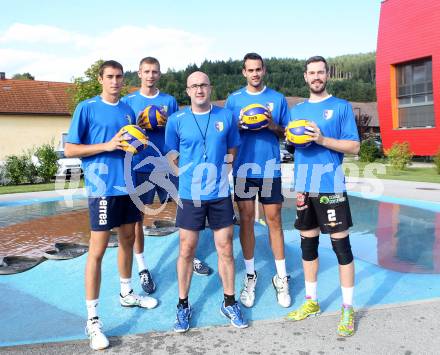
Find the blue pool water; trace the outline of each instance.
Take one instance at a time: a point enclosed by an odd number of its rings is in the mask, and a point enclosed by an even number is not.
[[[44,199],[19,201],[3,202],[0,203],[0,228],[10,225],[31,220],[42,217],[56,215],[60,213],[83,209],[87,207],[87,199],[83,198],[76,198],[72,199],[67,202],[60,197],[59,199]]]

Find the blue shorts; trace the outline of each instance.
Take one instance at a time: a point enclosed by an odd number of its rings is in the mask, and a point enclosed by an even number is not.
[[[284,200],[282,193],[281,177],[275,178],[242,178],[234,177],[234,199],[236,202],[256,199],[256,195],[258,194],[259,200],[262,204],[281,204]]]
[[[156,192],[158,196],[161,204],[167,202],[170,197],[169,192],[161,186],[150,181],[151,172],[146,173],[144,172],[135,172],[135,182],[137,187],[146,181],[148,181],[151,185],[142,190],[150,189],[144,193],[142,193],[138,196],[144,205],[148,205],[153,204]],[[166,174],[167,177],[178,190],[178,177],[171,174]]]
[[[206,218],[208,218],[209,227],[213,230],[216,230],[227,227],[234,224],[235,218],[231,197],[218,199],[203,201],[197,201],[199,206],[195,206],[193,200],[181,200],[183,208],[177,207],[176,222],[176,227],[196,231],[205,230]]]
[[[136,222],[141,221],[142,217],[139,210],[128,195],[123,195],[119,196],[112,196],[92,198],[88,198],[91,231],[108,231],[115,227]]]

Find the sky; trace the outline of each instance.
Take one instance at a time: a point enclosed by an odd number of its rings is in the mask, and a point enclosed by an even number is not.
[[[73,1],[57,0],[0,0],[0,72],[5,72],[8,79],[16,73],[30,72],[37,80],[63,81],[70,82],[75,77],[83,76],[85,70],[98,59],[113,59],[122,63],[125,70],[137,70],[140,59],[146,56],[153,56],[159,59],[162,71],[183,69],[190,64],[200,64],[204,59],[213,60],[242,59],[247,52],[257,52],[265,58],[273,57],[302,59],[318,54],[326,57],[375,51],[376,45],[381,0],[308,0],[225,0],[216,2],[207,0],[124,0],[79,0]]]

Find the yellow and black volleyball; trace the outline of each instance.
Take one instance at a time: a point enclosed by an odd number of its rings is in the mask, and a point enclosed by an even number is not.
[[[251,104],[242,109],[242,125],[246,128],[250,130],[256,130],[261,128],[267,125],[268,121],[268,117],[266,115],[268,112],[268,108],[260,104]]]
[[[165,126],[167,119],[167,115],[162,108],[155,105],[148,105],[139,116],[136,124],[145,129],[149,130],[153,130],[159,127]]]
[[[311,137],[305,132],[309,129],[305,128],[309,125],[309,121],[302,119],[289,122],[286,128],[286,140],[287,144],[291,144],[295,146],[295,148],[305,148],[311,145],[312,143]]]
[[[122,136],[123,140],[122,142],[128,144],[123,146],[124,150],[131,153],[136,154],[146,148],[148,144],[148,138],[145,134],[145,132],[142,128],[137,125],[127,125],[122,127],[120,131],[124,134]]]

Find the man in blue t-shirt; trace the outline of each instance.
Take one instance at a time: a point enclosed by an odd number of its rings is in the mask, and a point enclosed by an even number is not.
[[[153,130],[147,130],[148,140],[147,148],[134,156],[132,161],[134,186],[140,190],[138,194],[140,201],[144,206],[142,213],[142,220],[136,223],[135,232],[134,256],[137,263],[141,285],[144,291],[148,294],[154,293],[156,286],[150,271],[147,267],[144,258],[144,240],[143,221],[144,213],[155,215],[158,211],[151,208],[157,193],[161,205],[158,210],[173,197],[177,198],[177,180],[169,166],[164,145],[165,127],[158,127]],[[147,106],[154,105],[162,109],[167,117],[178,110],[178,104],[174,97],[159,90],[157,84],[161,76],[159,61],[153,57],[146,57],[140,60],[138,75],[141,81],[141,88],[134,92],[123,97],[121,101],[127,103],[133,110],[138,118]],[[195,257],[193,264],[193,271],[197,274],[206,275],[212,270],[204,263]]]
[[[235,119],[240,128],[241,144],[238,150],[233,169],[234,183],[234,198],[238,205],[240,217],[240,240],[243,252],[246,274],[240,296],[240,300],[244,306],[250,307],[254,306],[257,277],[254,262],[255,236],[254,232],[255,212],[255,202],[257,193],[263,207],[269,231],[270,245],[275,259],[276,273],[272,280],[278,303],[284,307],[290,307],[291,299],[289,292],[289,277],[286,270],[284,247],[284,238],[281,220],[281,207],[283,200],[281,181],[279,137],[284,137],[284,128],[289,121],[290,116],[286,99],[283,95],[265,86],[263,80],[266,72],[266,68],[262,57],[255,53],[249,53],[244,56],[242,72],[247,81],[247,86],[231,94],[226,101],[225,107],[232,111]],[[268,124],[258,130],[248,130],[241,122],[242,111],[246,106],[258,103],[268,108]]]
[[[70,157],[81,157],[88,199],[91,231],[85,274],[86,303],[88,316],[86,332],[90,339],[90,347],[95,350],[107,348],[110,343],[102,331],[102,324],[98,317],[97,309],[101,278],[101,265],[110,235],[110,229],[118,227],[119,237],[118,260],[120,279],[120,305],[126,307],[154,308],[157,304],[157,300],[148,296],[142,297],[134,294],[131,285],[131,272],[132,266],[135,223],[141,219],[140,213],[128,194],[124,174],[124,148],[127,144],[120,129],[127,124],[132,124],[135,119],[134,114],[130,107],[119,100],[119,95],[123,85],[123,69],[121,64],[115,61],[106,61],[100,66],[98,79],[102,87],[102,94],[79,103],[74,112],[65,147],[65,156]],[[131,170],[131,165],[126,168]]]
[[[232,325],[238,328],[244,328],[248,326],[235,299],[234,283],[235,277],[233,249],[233,231],[234,213],[230,193],[228,175],[239,141],[238,128],[229,110],[210,105],[211,85],[207,75],[198,71],[191,74],[187,79],[187,93],[191,100],[191,105],[175,113],[170,117],[166,126],[165,141],[168,149],[177,153],[173,163],[178,165],[179,175],[179,202],[176,219],[176,225],[179,229],[180,248],[177,264],[178,289],[179,297],[174,328],[175,332],[184,332],[188,331],[192,309],[188,297],[192,273],[192,262],[199,238],[199,231],[205,229],[206,217],[213,232],[215,245],[218,255],[218,268],[223,286],[224,298],[220,309],[222,314],[229,319]]]
[[[291,109],[291,120],[305,119],[311,121],[308,130],[312,144],[308,147],[295,149],[295,189],[297,193],[297,216],[294,227],[300,231],[305,284],[306,301],[299,309],[288,314],[288,319],[301,320],[311,315],[319,314],[320,310],[317,295],[318,252],[319,236],[320,232],[330,234],[331,242],[339,264],[339,272],[342,294],[342,312],[337,332],[341,336],[351,336],[354,332],[353,292],[354,286],[354,265],[348,230],[352,223],[342,165],[344,154],[357,154],[359,150],[358,132],[351,105],[347,101],[328,95],[326,88],[329,72],[328,64],[322,56],[314,56],[306,61],[304,76],[310,92],[310,98]]]

